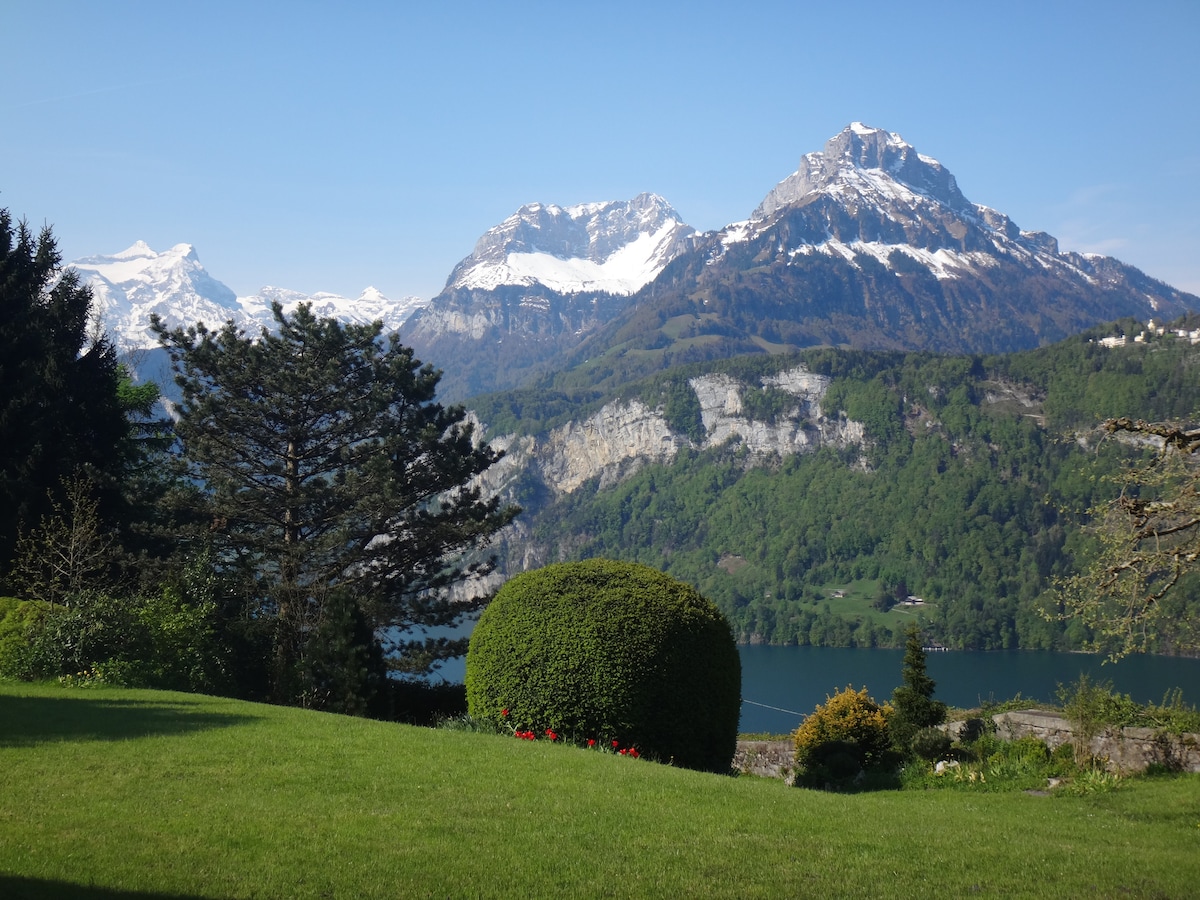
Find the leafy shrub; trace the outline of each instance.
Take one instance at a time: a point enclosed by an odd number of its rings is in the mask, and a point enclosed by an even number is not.
[[[917,731],[913,736],[910,742],[910,747],[913,753],[920,758],[933,761],[942,758],[950,749],[952,741],[948,734],[936,728],[924,728]]]
[[[889,704],[879,705],[868,694],[865,687],[857,691],[848,687],[816,707],[795,732],[797,784],[808,787],[845,786],[861,773],[871,769],[885,768],[896,762],[890,750],[891,740],[889,725],[892,709]],[[847,762],[847,757],[854,761],[853,772]]]
[[[740,660],[728,622],[717,608],[691,587],[653,569],[635,564],[596,559],[582,562],[558,564],[522,574],[508,581],[483,613],[470,640],[465,677],[469,716],[539,732],[545,728],[581,744],[589,738],[638,748],[642,755],[701,770],[728,771],[735,750],[740,709],[741,675]]]
[[[1160,704],[1150,703],[1139,710],[1132,724],[1138,726],[1155,728],[1173,734],[1200,733],[1200,713],[1195,706],[1184,703],[1181,688],[1175,688],[1166,692]]]
[[[32,644],[33,638],[49,605],[38,601],[27,601],[8,597],[0,599],[0,677],[24,680],[31,680],[38,676],[38,665]]]
[[[1098,682],[1091,680],[1086,673],[1082,673],[1077,681],[1069,685],[1058,684],[1057,694],[1065,715],[1072,727],[1072,742],[1074,747],[1076,762],[1083,763],[1090,757],[1091,740],[1108,726],[1120,727],[1133,720],[1138,706],[1128,697],[1112,693],[1112,681]]]
[[[50,604],[39,601],[4,602],[7,612],[0,621],[0,674],[25,680],[77,677],[82,673],[99,673],[106,683],[135,687],[152,687],[196,691],[217,690],[225,685],[220,648],[212,625],[213,608],[185,603],[172,589],[165,589],[161,595],[118,598],[92,591],[71,596],[70,605]]]

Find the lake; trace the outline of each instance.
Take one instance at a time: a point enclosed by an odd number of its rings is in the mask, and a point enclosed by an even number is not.
[[[1102,658],[1091,655],[1037,651],[952,651],[927,653],[927,671],[937,684],[935,698],[955,707],[972,708],[987,700],[1004,701],[1018,694],[1033,701],[1054,702],[1058,685],[1076,681],[1083,672],[1096,682],[1112,681],[1115,692],[1130,695],[1136,702],[1161,702],[1166,692],[1179,687],[1187,704],[1200,704],[1200,660],[1155,656],[1129,657],[1116,664],[1102,664]],[[829,695],[847,686],[865,687],[878,702],[886,701],[899,684],[904,650],[765,646],[739,646],[743,669],[743,706],[739,729],[743,732],[788,732]]]
[[[1115,690],[1140,702],[1160,702],[1167,691],[1180,687],[1186,703],[1200,706],[1200,660],[1153,656],[1129,657],[1117,664],[1102,664],[1101,658],[1091,655],[1037,651],[950,651],[927,653],[927,670],[937,685],[935,697],[954,707],[972,708],[987,700],[1004,701],[1019,694],[1033,701],[1054,702],[1058,685],[1074,682],[1083,672],[1096,681],[1111,681]],[[750,645],[739,646],[743,678],[743,702],[739,731],[788,733],[827,696],[849,685],[857,689],[865,686],[876,701],[886,701],[899,683],[904,650]],[[462,682],[465,671],[465,659],[451,660],[439,673],[448,682]]]

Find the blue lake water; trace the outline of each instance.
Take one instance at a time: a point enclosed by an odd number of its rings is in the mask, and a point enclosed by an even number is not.
[[[1113,689],[1139,702],[1162,701],[1166,692],[1180,687],[1185,702],[1200,706],[1200,660],[1151,656],[1129,657],[1116,664],[1104,664],[1099,656],[1031,651],[951,651],[927,653],[927,672],[937,682],[935,697],[954,707],[972,708],[987,700],[1003,701],[1019,695],[1034,701],[1054,702],[1058,685],[1072,683],[1085,673],[1096,682],[1112,681]],[[744,732],[788,732],[830,694],[848,686],[865,687],[877,701],[887,700],[901,681],[903,650],[808,647],[742,646],[740,650],[743,668],[743,703],[740,730]]]
[[[1117,664],[1105,664],[1096,656],[1032,651],[948,651],[927,654],[927,671],[937,684],[935,697],[954,707],[972,708],[987,700],[1003,701],[1020,695],[1033,701],[1054,702],[1058,685],[1074,682],[1084,673],[1097,682],[1111,681],[1115,690],[1140,702],[1160,702],[1168,691],[1179,688],[1188,704],[1200,705],[1200,659],[1147,656],[1129,657]],[[743,698],[740,731],[787,733],[829,695],[845,687],[865,688],[878,701],[887,700],[900,681],[903,650],[764,646],[739,646],[742,663]],[[439,675],[449,682],[463,681],[466,660],[456,659],[444,666]]]

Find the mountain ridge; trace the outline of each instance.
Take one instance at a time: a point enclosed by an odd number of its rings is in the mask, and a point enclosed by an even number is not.
[[[1053,235],[1021,229],[1000,211],[967,200],[950,171],[896,134],[854,122],[830,139],[822,150],[803,155],[797,169],[770,189],[749,218],[716,231],[681,235],[654,278],[629,296],[600,291],[567,293],[537,279],[485,289],[448,281],[446,289],[401,326],[401,340],[445,370],[442,393],[456,402],[483,392],[554,382],[575,387],[641,376],[673,365],[746,353],[782,352],[820,345],[881,349],[992,353],[1037,347],[1121,317],[1172,318],[1200,307],[1200,298],[1175,289],[1111,257],[1062,252]]]
[[[579,383],[634,378],[673,365],[746,353],[782,352],[823,345],[873,349],[1002,352],[1044,345],[1097,324],[1125,317],[1170,319],[1200,307],[1200,300],[1111,257],[1062,251],[1053,235],[1020,229],[1003,212],[967,200],[952,172],[893,133],[852,122],[768,191],[747,219],[699,234],[658,194],[571,206],[529,202],[481,236],[433,300],[390,300],[371,288],[355,299],[267,286],[249,297],[239,297],[205,271],[192,244],[179,244],[159,254],[140,241],[116,255],[85,257],[72,264],[94,289],[103,320],[123,348],[157,346],[147,327],[152,312],[172,325],[235,323],[250,330],[270,324],[270,302],[278,299],[289,311],[302,301],[346,322],[380,319],[423,359],[444,370],[439,394],[448,402],[550,379]]]

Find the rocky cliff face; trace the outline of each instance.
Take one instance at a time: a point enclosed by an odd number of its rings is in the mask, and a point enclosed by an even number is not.
[[[554,495],[570,494],[594,478],[602,489],[617,483],[647,463],[669,463],[682,448],[709,449],[737,439],[748,452],[749,464],[832,446],[843,449],[865,444],[864,426],[849,419],[824,417],[820,404],[830,380],[799,367],[762,380],[762,386],[776,389],[794,398],[796,404],[772,422],[758,421],[744,414],[742,396],[747,387],[728,375],[704,375],[688,381],[700,405],[705,437],[699,444],[673,430],[660,409],[653,409],[639,400],[608,404],[588,418],[566,424],[540,436],[501,436],[490,440],[494,447],[506,450],[507,456],[487,474],[485,484],[490,491],[506,491],[520,475],[534,477]]]
[[[781,456],[812,451],[828,444],[841,448],[863,444],[865,435],[861,424],[845,419],[828,419],[822,414],[820,403],[830,380],[800,367],[763,380],[763,387],[774,387],[796,398],[797,404],[773,422],[758,421],[743,415],[742,385],[728,376],[712,375],[695,378],[689,381],[700,403],[706,436],[704,447],[718,446],[734,439],[740,440],[753,457]]]

